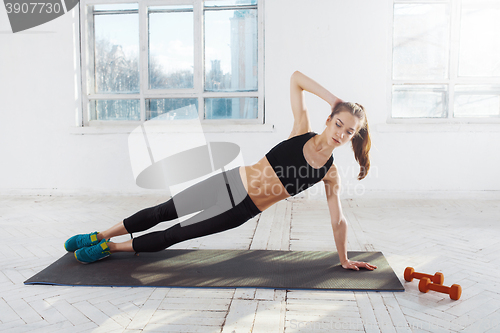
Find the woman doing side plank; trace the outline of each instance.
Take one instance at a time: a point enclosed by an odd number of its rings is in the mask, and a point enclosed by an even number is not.
[[[141,210],[108,229],[104,231],[77,235],[68,239],[65,244],[66,250],[74,252],[76,259],[83,263],[90,263],[107,257],[116,252],[154,252],[163,250],[174,244],[190,239],[221,232],[241,225],[277,202],[301,192],[320,181],[324,182],[326,194],[337,251],[343,268],[357,270],[362,267],[373,271],[376,266],[363,262],[349,261],[347,254],[347,223],[342,211],[340,200],[340,177],[332,155],[333,150],[351,141],[355,158],[360,165],[359,180],[365,177],[370,167],[369,152],[371,143],[365,109],[359,104],[342,101],[315,81],[296,70],[292,75],[290,81],[291,106],[294,122],[289,138],[275,146],[261,159],[253,165],[240,167],[217,174],[186,189],[162,204]],[[326,101],[330,106],[331,113],[326,120],[326,127],[320,135],[312,131],[310,123],[309,113],[304,100],[304,91],[312,93]],[[177,219],[180,212],[184,215],[200,212],[192,217],[165,230],[148,233],[122,243],[116,243],[109,241],[113,237],[147,230],[161,222]]]

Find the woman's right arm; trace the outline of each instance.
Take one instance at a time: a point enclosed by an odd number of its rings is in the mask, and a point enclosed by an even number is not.
[[[342,267],[346,269],[359,270],[359,268],[365,268],[369,270],[377,269],[377,266],[364,262],[352,261],[348,259],[347,250],[347,228],[348,230],[347,222],[342,212],[339,194],[340,194],[340,178],[335,164],[333,164],[324,179],[327,201],[331,219],[331,223],[338,255]]]
[[[304,97],[304,91],[306,91],[316,95],[326,101],[333,108],[338,103],[342,101],[318,83],[309,77],[298,71],[295,71],[292,75],[290,81],[290,92],[291,106],[294,118],[294,126],[290,137],[312,131],[311,130],[309,116]]]
[[[305,75],[299,71],[295,71],[291,77],[291,97],[292,109],[294,106],[294,104],[299,108],[303,106],[302,104],[303,100],[302,93],[304,90],[311,93],[316,95],[326,101],[332,107],[337,104],[341,100],[321,85],[309,77]]]

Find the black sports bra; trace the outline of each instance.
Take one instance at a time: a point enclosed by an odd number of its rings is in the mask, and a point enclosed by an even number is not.
[[[308,164],[303,154],[303,148],[306,142],[318,133],[309,132],[304,134],[296,136],[281,142],[271,149],[266,155],[267,159],[288,193],[293,196],[305,190],[323,179],[333,162],[333,156],[331,156],[323,166],[317,169]]]

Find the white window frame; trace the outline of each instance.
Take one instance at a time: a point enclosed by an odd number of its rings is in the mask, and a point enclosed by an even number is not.
[[[461,4],[462,0],[390,0],[391,5],[389,5],[391,21],[389,32],[388,55],[389,55],[388,80],[389,84],[388,89],[387,105],[389,106],[389,110],[386,121],[389,124],[449,124],[453,125],[468,124],[490,124],[494,125],[493,130],[495,131],[499,130],[499,126],[494,124],[500,124],[500,117],[453,117],[455,93],[454,85],[466,84],[489,85],[500,85],[500,77],[458,77],[459,40]],[[397,80],[393,79],[393,46],[394,24],[394,8],[395,4],[421,4],[427,3],[432,4],[436,3],[447,4],[450,6],[450,26],[449,75],[449,79],[433,80]],[[443,85],[448,86],[447,113],[447,117],[439,118],[425,118],[421,117],[403,118],[396,118],[392,117],[392,95],[393,85],[400,85],[403,84],[416,84]],[[451,129],[461,128],[454,125]],[[404,130],[412,129],[406,126]],[[382,126],[383,131],[388,129]]]
[[[204,25],[203,18],[203,0],[81,0],[80,5],[80,10],[82,85],[82,110],[78,120],[82,127],[107,127],[111,126],[122,127],[131,127],[139,125],[146,121],[146,99],[185,98],[197,98],[200,122],[205,125],[220,127],[234,126],[240,130],[246,127],[257,129],[265,123],[264,94],[264,0],[257,0],[258,26],[258,91],[215,92],[204,90],[204,50],[203,29]],[[139,3],[139,34],[140,92],[136,94],[97,94],[93,92],[94,87],[93,26],[93,14],[90,6],[104,4],[125,4],[128,3]],[[194,76],[193,81],[194,89],[148,89],[148,25],[147,6],[159,6],[161,5],[192,5],[194,20]],[[204,99],[211,97],[221,98],[242,97],[258,97],[258,119],[204,119]],[[89,105],[90,101],[102,99],[139,99],[141,119],[140,121],[117,121],[89,120]],[[182,124],[184,120],[165,121],[171,125]],[[244,6],[235,6],[231,9],[244,9]]]

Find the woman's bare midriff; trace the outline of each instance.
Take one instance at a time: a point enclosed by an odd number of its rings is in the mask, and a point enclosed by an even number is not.
[[[277,202],[289,197],[290,196],[271,166],[266,157],[264,157],[252,166],[243,166],[239,168],[240,175],[246,190],[249,196],[259,210],[263,211]]]

